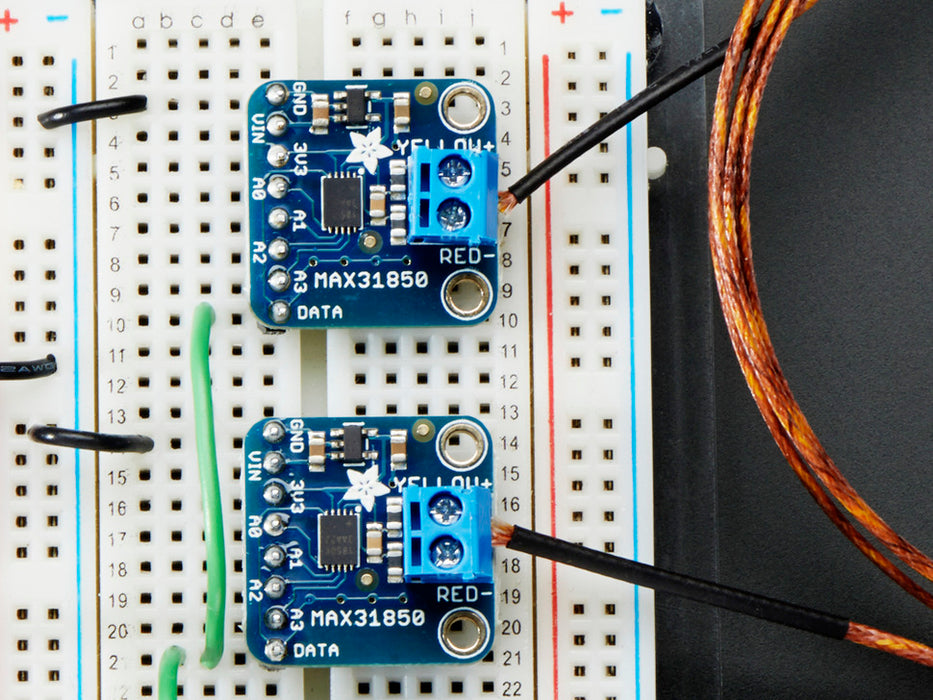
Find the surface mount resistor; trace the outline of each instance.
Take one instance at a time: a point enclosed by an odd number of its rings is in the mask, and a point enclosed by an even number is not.
[[[383,529],[381,523],[375,522],[370,522],[366,524],[365,550],[367,563],[374,564],[380,563],[383,558]]]
[[[387,536],[391,538],[396,538],[401,537],[402,531],[402,517],[403,499],[400,497],[388,497],[386,500],[387,521],[386,526]]]
[[[407,469],[407,430],[403,429],[392,429],[390,433],[390,462],[392,470],[398,470]]]
[[[390,245],[403,245],[407,243],[407,237],[408,233],[407,226],[407,207],[403,204],[392,204],[390,208],[390,221],[391,225],[390,234]]]
[[[404,553],[402,542],[389,542],[387,546],[387,583],[404,583],[403,553]]]
[[[390,188],[390,198],[393,200],[403,201],[407,199],[407,162],[402,159],[394,159],[389,161]]]
[[[325,467],[326,449],[326,435],[324,431],[308,431],[308,460],[309,470],[313,472],[324,471]]]

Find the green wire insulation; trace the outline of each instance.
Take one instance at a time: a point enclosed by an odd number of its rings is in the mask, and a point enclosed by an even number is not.
[[[160,658],[158,682],[158,700],[178,700],[178,667],[185,662],[185,652],[181,647],[174,645],[164,651]]]
[[[191,343],[191,367],[196,427],[196,440],[206,547],[207,597],[207,609],[205,627],[205,646],[200,659],[201,665],[209,669],[217,666],[223,654],[226,588],[226,576],[223,521],[215,442],[209,361],[210,331],[215,318],[214,310],[209,303],[203,302],[196,307],[193,321]]]

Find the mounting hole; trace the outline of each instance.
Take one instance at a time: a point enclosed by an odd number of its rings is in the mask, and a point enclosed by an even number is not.
[[[439,104],[440,115],[443,122],[450,130],[464,134],[475,132],[483,126],[488,119],[490,110],[489,100],[485,92],[475,85],[468,83],[457,83],[447,88],[442,95]]]
[[[451,469],[462,471],[470,470],[480,463],[486,456],[488,449],[488,444],[485,432],[477,425],[471,421],[461,419],[450,422],[440,431],[437,440],[437,453],[442,462]]]
[[[489,310],[493,300],[493,291],[489,280],[482,274],[473,270],[462,270],[452,274],[443,282],[441,295],[444,308],[452,316],[463,321],[471,321],[479,319]]]
[[[447,613],[440,621],[438,631],[438,637],[441,645],[445,652],[456,658],[465,659],[474,657],[483,652],[490,635],[489,623],[484,616],[474,609],[466,608],[458,608]]]

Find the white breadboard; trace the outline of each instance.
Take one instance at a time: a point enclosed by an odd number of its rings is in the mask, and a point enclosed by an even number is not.
[[[0,468],[0,553],[5,565],[0,594],[0,698],[135,698],[156,696],[159,655],[178,643],[189,657],[179,672],[180,697],[449,698],[646,698],[654,695],[653,599],[647,592],[497,551],[498,616],[494,652],[475,666],[335,669],[328,675],[266,671],[247,653],[240,624],[243,608],[240,439],[252,423],[268,415],[472,414],[485,421],[495,440],[497,512],[501,517],[601,549],[651,561],[652,525],[648,267],[644,121],[629,127],[563,172],[525,206],[500,219],[501,295],[492,319],[472,329],[356,330],[270,336],[259,332],[245,299],[245,103],[253,87],[265,78],[462,76],[484,81],[496,100],[502,185],[644,84],[644,2],[528,3],[518,0],[375,2],[183,2],[140,3],[100,0],[76,13],[72,3],[13,3],[0,19],[0,114],[8,126],[0,135],[0,201],[6,216],[0,235],[0,280],[6,312],[0,319],[1,359],[32,359],[54,351],[61,369],[52,379],[0,383],[3,464]],[[204,299],[217,309],[211,361],[228,564],[227,639],[223,662],[211,671],[197,665],[203,642],[205,574],[188,352],[192,310]],[[39,422],[153,436],[157,448],[146,455],[108,455],[49,449],[27,441],[24,428]],[[140,92],[150,97],[147,112],[54,131],[41,130],[34,115],[58,104]]]
[[[3,210],[0,274],[4,291],[0,330],[4,359],[23,360],[55,354],[59,373],[41,381],[0,383],[0,419],[2,426],[2,465],[0,469],[0,549],[4,571],[0,587],[0,696],[16,699],[75,697],[78,683],[78,619],[88,612],[77,605],[76,567],[80,556],[93,561],[94,539],[78,537],[79,517],[94,519],[94,508],[78,509],[77,477],[93,477],[93,458],[70,451],[34,446],[24,434],[33,422],[89,425],[93,420],[93,373],[75,369],[93,367],[93,320],[75,313],[80,294],[90,294],[90,248],[80,245],[89,238],[91,140],[88,132],[65,129],[48,133],[35,121],[35,114],[74,100],[88,99],[91,67],[88,54],[89,14],[57,18],[70,12],[64,1],[41,8],[20,3],[0,30],[0,120],[0,200]]]
[[[653,560],[653,529],[650,403],[650,320],[647,224],[646,131],[643,119],[603,143],[550,181],[542,197],[536,197],[531,211],[545,251],[534,264],[532,290],[545,290],[543,302],[534,305],[534,327],[537,466],[537,528],[594,548],[645,561]],[[550,657],[549,669],[558,697],[652,697],[654,693],[653,595],[649,592],[546,563],[539,575],[539,598],[551,603],[539,608],[538,660]],[[615,13],[590,3],[567,19],[561,34],[552,30],[553,15],[540,7],[529,15],[529,72],[531,159],[535,163],[590,123],[645,85],[644,23],[629,21],[644,5],[636,0]]]

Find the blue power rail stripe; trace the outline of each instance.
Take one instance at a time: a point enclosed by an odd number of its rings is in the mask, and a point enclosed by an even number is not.
[[[634,201],[633,184],[633,143],[632,124],[626,125],[626,166],[627,200],[629,320],[631,446],[632,481],[633,493],[633,559],[639,560],[639,538],[637,437],[636,382],[635,349],[635,328],[634,317],[635,309],[634,286],[634,252],[633,247],[634,225],[633,205]],[[639,587],[634,588],[635,682],[636,697],[641,699],[641,638]],[[629,52],[626,57],[625,99],[629,100],[632,95],[632,56]]]
[[[72,221],[73,283],[73,335],[74,349],[73,353],[74,369],[74,429],[80,429],[80,420],[79,399],[80,393],[78,320],[78,226],[77,201],[77,124],[71,124]],[[82,631],[82,586],[81,543],[82,535],[80,505],[81,482],[80,477],[81,468],[80,451],[75,449],[75,511],[76,545],[77,613],[77,685],[79,698],[83,692]],[[77,103],[77,59],[71,59],[71,104]]]

